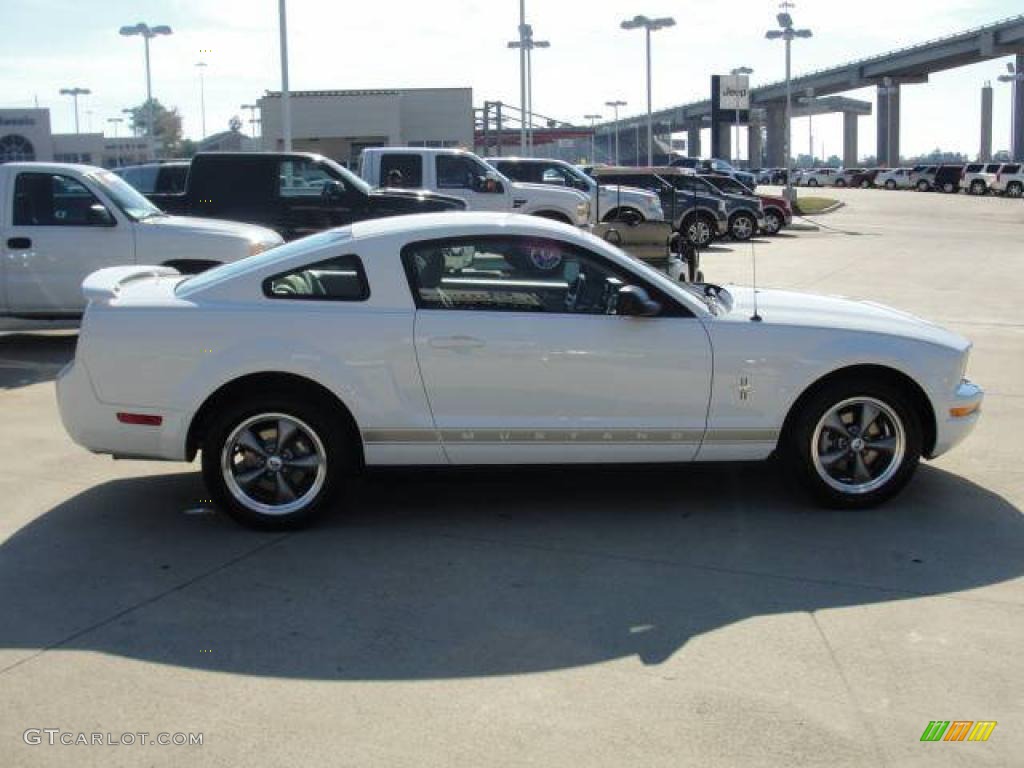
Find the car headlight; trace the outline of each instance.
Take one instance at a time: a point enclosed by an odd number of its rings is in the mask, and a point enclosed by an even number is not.
[[[256,255],[277,246],[280,241],[274,241],[265,240],[261,241],[249,241],[248,250],[250,256]]]

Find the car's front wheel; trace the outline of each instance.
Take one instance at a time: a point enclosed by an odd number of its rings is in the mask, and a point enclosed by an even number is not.
[[[691,244],[697,247],[703,248],[708,246],[714,237],[714,230],[710,219],[701,215],[690,218],[684,225],[684,229],[687,238]]]
[[[765,211],[765,225],[766,233],[770,235],[775,235],[780,232],[784,225],[784,220],[782,215],[777,211],[773,209],[769,209]]]
[[[978,180],[974,180],[970,186],[970,190],[971,194],[976,195],[984,195],[986,192],[986,185],[984,181]]]
[[[860,184],[861,189],[866,189],[870,187],[871,186],[871,182],[867,180],[862,180]]]
[[[345,451],[340,439],[343,432],[327,410],[315,401],[301,402],[282,393],[255,397],[228,408],[210,425],[202,445],[202,467],[205,482],[216,503],[237,521],[248,526],[263,529],[290,529],[306,524],[325,508],[337,489]]]
[[[1006,188],[1006,195],[1009,197],[1020,198],[1024,192],[1024,185],[1020,182],[1015,181],[1009,183]]]
[[[816,179],[812,178],[807,182],[807,187],[816,187],[818,186],[818,182]]]
[[[801,484],[821,503],[835,508],[862,508],[874,506],[892,497],[902,489],[914,473],[922,451],[922,431],[917,412],[902,390],[891,383],[866,380],[837,381],[823,387],[804,402],[795,414],[783,439],[785,459]]]
[[[886,181],[885,185],[886,189],[891,191],[896,189],[896,182],[890,179]]]
[[[929,184],[926,180],[922,180],[917,183],[917,187],[918,191],[923,192],[927,192],[929,189]]]
[[[835,186],[841,188],[847,187],[847,183],[844,179],[840,178],[835,181]]]
[[[751,215],[747,213],[739,213],[735,215],[730,223],[730,234],[734,240],[741,241],[751,240],[757,229],[756,219]]]

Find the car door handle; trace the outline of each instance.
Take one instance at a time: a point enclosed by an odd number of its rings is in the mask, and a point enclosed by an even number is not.
[[[32,244],[31,239],[24,237],[16,237],[7,239],[7,247],[14,250],[25,250],[30,249]]]
[[[460,335],[454,336],[431,338],[429,342],[430,346],[439,349],[451,349],[455,350],[464,349],[480,348],[485,346],[485,341],[475,337]]]

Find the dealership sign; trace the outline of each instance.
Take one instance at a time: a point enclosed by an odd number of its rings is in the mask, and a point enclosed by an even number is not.
[[[745,75],[720,76],[718,80],[719,86],[719,108],[725,110],[748,110],[750,106],[750,100],[749,77]]]

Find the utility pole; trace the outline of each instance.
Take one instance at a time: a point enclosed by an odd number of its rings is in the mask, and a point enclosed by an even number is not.
[[[288,75],[287,31],[286,8],[286,0],[279,0],[279,25],[280,41],[279,45],[281,65],[282,89],[282,133],[285,152],[292,152],[292,129]]]

